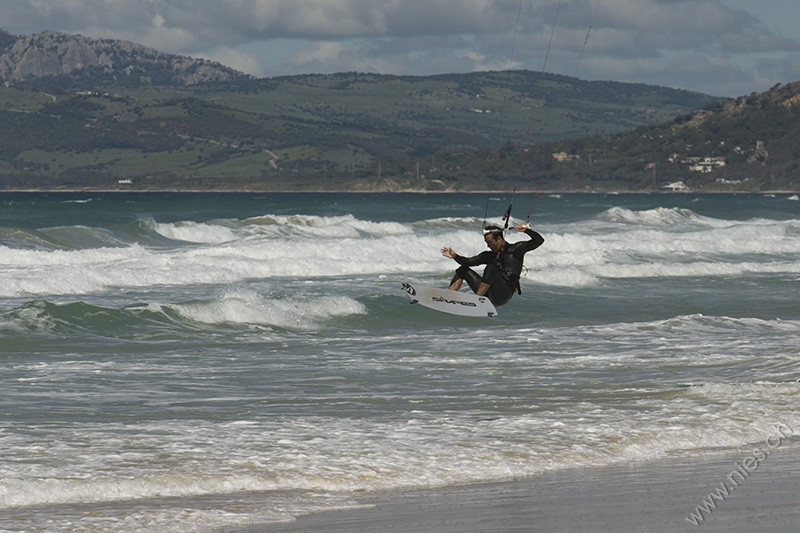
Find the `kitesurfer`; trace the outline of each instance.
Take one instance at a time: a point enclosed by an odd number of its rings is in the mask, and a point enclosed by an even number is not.
[[[441,251],[444,256],[455,260],[460,266],[456,271],[449,288],[456,291],[460,289],[464,279],[476,295],[486,295],[496,307],[509,302],[515,291],[521,294],[519,279],[523,266],[524,255],[542,245],[544,238],[524,224],[514,226],[515,231],[527,233],[531,240],[512,243],[505,242],[502,228],[493,225],[485,227],[483,231],[485,241],[489,249],[473,257],[464,257],[455,253],[452,248],[444,247]],[[482,264],[487,265],[482,276],[470,268]]]

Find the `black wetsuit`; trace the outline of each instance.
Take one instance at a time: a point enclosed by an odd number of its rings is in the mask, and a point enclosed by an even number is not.
[[[522,271],[524,255],[528,252],[537,248],[545,241],[539,233],[527,228],[525,232],[531,239],[527,241],[512,243],[505,243],[499,253],[488,250],[469,258],[458,255],[453,258],[462,266],[457,269],[453,282],[458,278],[465,280],[473,291],[477,291],[481,282],[487,283],[489,287],[486,295],[494,305],[499,306],[508,302],[516,291],[521,293],[519,278]],[[469,267],[483,264],[487,265],[482,276],[479,275]]]

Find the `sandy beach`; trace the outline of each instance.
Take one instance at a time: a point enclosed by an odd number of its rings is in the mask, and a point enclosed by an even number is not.
[[[290,523],[259,526],[251,530],[265,532],[354,531],[452,532],[485,531],[720,532],[752,532],[793,531],[800,522],[800,448],[783,445],[754,466],[754,450],[690,459],[682,458],[610,467],[564,471],[513,482],[403,492],[399,491],[364,495],[356,498],[359,504],[350,509],[321,512],[303,516]],[[728,495],[721,492],[723,482]],[[711,499],[716,507],[708,504]]]

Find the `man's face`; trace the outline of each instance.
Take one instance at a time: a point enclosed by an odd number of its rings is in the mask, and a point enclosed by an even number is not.
[[[492,252],[498,252],[501,248],[504,241],[502,235],[489,233],[483,236],[487,245]]]

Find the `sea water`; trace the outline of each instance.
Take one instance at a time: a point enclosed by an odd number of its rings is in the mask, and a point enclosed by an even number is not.
[[[219,531],[290,519],[306,512],[348,506],[360,492],[510,480],[554,471],[750,449],[781,431],[783,445],[800,435],[800,206],[797,195],[516,195],[512,222],[523,222],[532,207],[531,225],[546,238],[543,246],[527,255],[521,291],[491,319],[455,317],[410,304],[400,286],[404,280],[446,288],[456,264],[439,253],[445,245],[467,256],[482,252],[484,212],[496,223],[510,200],[502,195],[300,194],[2,194],[0,207],[0,531]],[[528,238],[509,230],[509,242]]]

